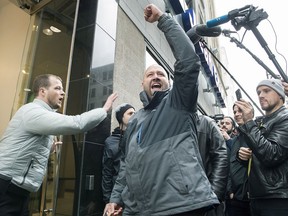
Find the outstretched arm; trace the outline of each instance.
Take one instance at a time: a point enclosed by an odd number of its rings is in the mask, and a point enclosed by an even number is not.
[[[163,32],[170,47],[175,59],[174,70],[174,79],[172,92],[171,97],[172,104],[175,108],[185,110],[189,112],[195,112],[197,109],[198,85],[198,76],[200,69],[200,63],[199,56],[196,54],[195,49],[193,44],[181,26],[170,16],[164,13],[158,8],[154,4],[150,4],[144,8],[144,17],[146,21],[152,23],[158,21],[157,27]]]

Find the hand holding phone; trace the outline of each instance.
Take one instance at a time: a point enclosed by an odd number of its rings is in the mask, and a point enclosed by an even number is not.
[[[237,100],[239,101],[242,97],[242,95],[240,89],[237,89],[235,92]]]

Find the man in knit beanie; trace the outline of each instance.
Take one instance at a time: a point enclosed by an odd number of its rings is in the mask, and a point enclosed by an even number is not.
[[[283,101],[284,103],[285,99],[285,95],[284,88],[282,84],[281,80],[277,79],[269,79],[265,80],[262,80],[258,85],[256,89],[257,93],[258,92],[258,88],[261,86],[265,86],[269,87],[274,90],[278,95],[279,93],[279,95]]]
[[[110,197],[115,181],[118,175],[120,164],[121,151],[119,145],[122,139],[124,133],[128,124],[130,118],[135,112],[135,108],[131,105],[127,103],[123,103],[115,108],[115,112],[116,118],[119,124],[113,131],[111,135],[105,140],[105,144],[102,162],[103,166],[102,171],[102,183],[103,199],[105,203],[109,202]]]
[[[284,105],[285,97],[285,93],[283,85],[281,81],[277,79],[262,80],[257,86],[256,90],[262,110],[266,111],[264,117],[256,118],[255,122],[253,119],[252,105],[242,99],[234,103],[242,110],[242,113],[244,124],[239,127],[240,134],[243,136],[246,141],[248,146],[252,152],[251,165],[249,165],[249,194],[251,211],[252,215],[263,216],[261,215],[270,216],[275,215],[280,216],[284,216],[288,215],[288,180],[287,176],[288,164],[288,110]]]
[[[127,103],[122,103],[124,104],[121,104],[115,108],[115,112],[116,118],[119,124],[119,127],[123,129],[122,127],[126,127],[128,123],[127,117],[129,116],[129,119],[135,112],[135,108],[131,105]],[[126,111],[127,113],[125,116]]]

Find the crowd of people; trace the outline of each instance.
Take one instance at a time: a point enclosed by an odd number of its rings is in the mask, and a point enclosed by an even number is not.
[[[173,88],[165,70],[161,65],[152,64],[144,71],[142,83],[143,90],[139,95],[144,107],[136,111],[133,105],[126,103],[119,105],[115,110],[115,115],[119,124],[105,141],[102,180],[103,198],[106,204],[102,215],[177,216],[288,216],[288,110],[285,106],[285,97],[288,93],[288,84],[278,79],[269,79],[261,81],[256,87],[261,109],[265,112],[265,116],[255,117],[253,106],[243,98],[235,102],[232,108],[234,116],[226,116],[218,123],[210,117],[197,114],[198,84],[198,76],[201,64],[192,42],[177,22],[152,3],[144,8],[144,19],[151,24],[157,22],[158,29],[163,32],[175,58]],[[97,108],[79,115],[69,116],[55,112],[61,105],[65,94],[63,90],[61,78],[51,74],[36,76],[33,89],[35,96],[34,101],[22,106],[12,118],[0,141],[0,216],[27,215],[27,205],[30,193],[38,190],[45,174],[49,155],[53,145],[53,137],[57,135],[73,134],[87,131],[95,127],[105,119],[118,95],[114,93],[110,95],[102,108]]]
[[[144,12],[146,21],[151,22],[158,21],[158,28],[163,31],[176,59],[175,68],[175,79],[171,90],[166,75],[161,66],[152,66],[145,71],[143,82],[143,91],[140,98],[143,103],[143,108],[135,113],[128,128],[125,144],[125,151],[122,158],[120,171],[109,202],[106,206],[103,215],[193,215],[257,216],[288,215],[288,180],[287,176],[288,162],[288,145],[284,143],[287,138],[288,111],[284,103],[288,88],[288,84],[277,79],[264,80],[258,84],[256,89],[261,107],[265,114],[262,118],[254,118],[254,110],[251,104],[243,99],[235,102],[232,108],[234,116],[226,116],[220,121],[218,126],[214,120],[206,116],[201,115],[195,116],[195,95],[198,90],[194,88],[197,84],[190,80],[190,91],[186,92],[180,87],[189,83],[186,76],[189,76],[189,68],[186,63],[190,61],[190,67],[194,70],[198,63],[196,57],[193,62],[194,53],[189,60],[178,53],[178,48],[187,42],[187,38],[176,44],[171,41],[170,33],[176,24],[154,5],[148,5]],[[188,131],[191,135],[197,133],[197,137],[193,136],[198,144],[198,149],[194,149],[197,145],[185,136]],[[185,121],[181,116],[190,111],[189,117]],[[195,164],[194,158],[200,163],[201,167],[192,168]],[[178,27],[177,33],[185,38],[183,31]],[[167,110],[171,111],[168,119],[163,120],[166,114]],[[203,183],[206,184],[208,178],[209,185],[203,192]],[[192,121],[192,126],[186,128],[187,120],[189,125]],[[190,173],[186,173],[186,167],[190,168]],[[170,25],[164,29],[165,22]],[[207,178],[201,176],[204,171]],[[180,77],[186,79],[180,82]],[[150,85],[144,85],[148,80]],[[157,91],[152,87],[157,85]],[[184,49],[183,56],[188,49]],[[179,118],[181,122],[179,127],[178,122]],[[186,188],[181,187],[184,183]],[[180,177],[178,171],[182,172]],[[181,152],[181,157],[177,156]],[[198,179],[202,179],[200,183]]]

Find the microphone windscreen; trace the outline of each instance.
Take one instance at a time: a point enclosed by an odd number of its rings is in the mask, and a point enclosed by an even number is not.
[[[196,29],[192,27],[191,29],[186,32],[186,33],[190,39],[193,43],[194,44],[195,44],[202,38],[196,33]]]
[[[201,36],[211,37],[215,37],[219,36],[222,32],[221,27],[218,26],[209,28],[205,25],[203,24],[199,24],[201,25],[196,25],[195,27],[196,31],[196,35],[197,34]]]

